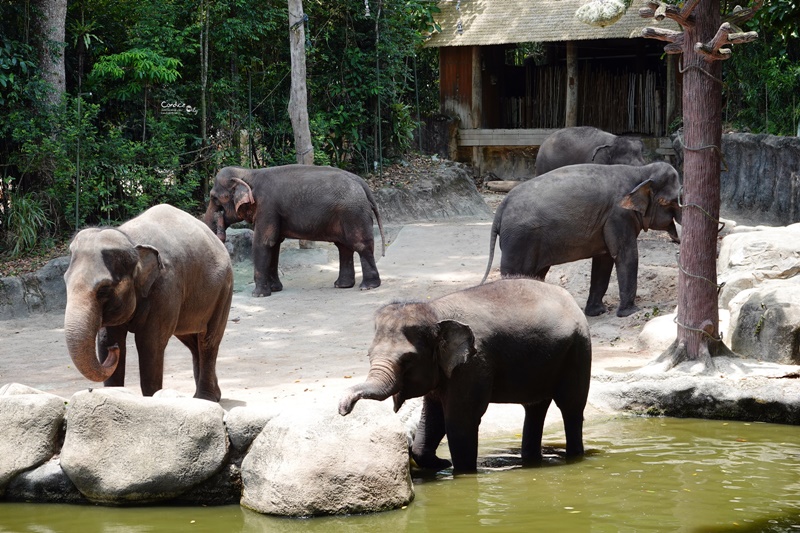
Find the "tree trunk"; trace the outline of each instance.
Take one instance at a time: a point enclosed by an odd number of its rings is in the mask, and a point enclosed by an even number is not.
[[[679,263],[678,306],[677,319],[678,329],[676,342],[662,357],[672,367],[684,361],[703,361],[708,368],[714,368],[710,358],[727,350],[719,339],[719,319],[716,256],[720,202],[721,92],[722,63],[697,53],[694,44],[711,41],[720,25],[720,0],[701,0],[693,12],[696,25],[683,28],[685,32],[681,66],[683,73],[684,168],[682,230]]]
[[[289,32],[291,67],[291,84],[288,110],[293,128],[297,163],[300,164],[313,165],[314,159],[313,147],[311,140],[307,107],[306,67],[305,44],[305,16],[303,11],[302,0],[288,0],[289,22]],[[312,248],[311,241],[300,240],[300,248]]]
[[[577,43],[574,41],[568,41],[566,50],[567,76],[565,127],[571,127],[578,126],[578,76]]]
[[[200,38],[201,70],[200,74],[201,104],[201,156],[203,171],[202,189],[204,198],[208,198],[209,192],[209,179],[206,161],[206,149],[208,145],[207,128],[207,86],[209,62],[208,59],[209,37],[209,6],[204,0],[201,4],[201,14],[200,27],[201,31]]]
[[[58,105],[65,91],[65,62],[64,58],[65,36],[65,28],[67,8],[67,0],[36,0],[34,6],[37,12],[34,18],[38,35],[39,61],[43,79],[50,87],[47,96],[48,103],[52,105]]]
[[[288,0],[290,32],[289,32],[291,67],[291,85],[288,109],[294,133],[296,155],[298,164],[313,164],[314,159],[313,146],[311,141],[307,105],[305,39],[304,16],[302,0]]]

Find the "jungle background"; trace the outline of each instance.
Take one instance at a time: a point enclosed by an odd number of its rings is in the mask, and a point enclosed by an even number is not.
[[[36,258],[62,254],[67,240],[75,230],[89,224],[114,224],[130,219],[156,203],[169,203],[193,213],[201,213],[207,200],[208,182],[224,165],[273,166],[297,161],[288,111],[290,76],[288,8],[285,1],[223,0],[68,0],[64,41],[54,41],[38,22],[55,0],[0,0],[0,247],[1,277],[27,269]],[[375,182],[387,167],[416,151],[420,121],[438,112],[438,50],[424,48],[425,35],[432,31],[437,2],[428,0],[304,1],[307,68],[308,110],[316,164],[329,164],[351,170]],[[735,58],[724,63],[724,130],[797,136],[800,119],[800,1],[768,0],[746,29],[759,32],[758,42],[737,48]],[[64,55],[66,78],[63,92],[52,86],[42,68],[42,51]]]

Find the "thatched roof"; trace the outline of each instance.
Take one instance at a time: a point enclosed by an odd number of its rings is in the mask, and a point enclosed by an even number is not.
[[[460,11],[456,10],[458,0],[439,0],[438,5],[442,12],[434,16],[442,31],[435,33],[425,45],[430,47],[490,45],[530,42],[540,42],[641,37],[641,29],[647,26],[680,29],[676,23],[667,19],[660,23],[652,19],[644,19],[638,16],[638,9],[644,2],[635,2],[619,21],[604,28],[588,25],[575,18],[576,9],[590,0],[460,0]],[[460,18],[463,32],[457,33],[457,24]]]

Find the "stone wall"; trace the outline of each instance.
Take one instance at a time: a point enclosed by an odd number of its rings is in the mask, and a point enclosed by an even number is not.
[[[723,160],[721,176],[721,200],[723,208],[734,214],[741,214],[776,225],[786,225],[800,221],[800,137],[783,137],[760,134],[732,133],[723,135],[722,144]],[[672,141],[678,157],[678,168],[682,167],[683,152],[682,137],[676,136]]]

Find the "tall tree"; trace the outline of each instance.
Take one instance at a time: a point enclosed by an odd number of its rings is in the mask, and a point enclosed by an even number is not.
[[[314,159],[313,146],[311,142],[307,104],[305,37],[305,29],[304,24],[307,18],[303,10],[302,0],[288,0],[290,54],[291,62],[291,85],[288,109],[294,133],[296,155],[298,164],[313,164]]]
[[[64,52],[65,48],[65,33],[67,9],[67,0],[35,0],[34,8],[38,16],[34,16],[38,36],[39,58],[39,63],[43,80],[49,84],[50,88],[48,92],[47,101],[52,105],[58,105],[66,89]]]
[[[720,0],[690,0],[681,7],[651,0],[640,12],[641,17],[661,19],[669,18],[679,23],[684,31],[678,32],[661,28],[645,28],[642,36],[670,42],[664,49],[667,54],[682,54],[681,70],[683,74],[684,174],[684,192],[678,290],[677,337],[674,343],[659,359],[670,368],[686,360],[701,361],[708,367],[713,367],[711,357],[728,351],[720,339],[716,261],[716,245],[719,228],[720,196],[721,122],[722,60],[729,58],[732,52],[728,45],[749,42],[757,38],[756,32],[743,32],[736,26],[752,17],[763,0],[758,0],[755,6],[746,10],[739,8],[726,18],[731,19],[721,24]]]

